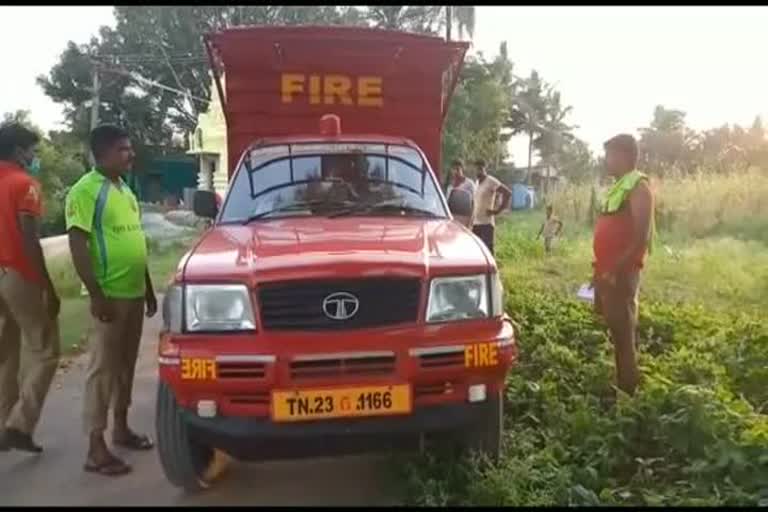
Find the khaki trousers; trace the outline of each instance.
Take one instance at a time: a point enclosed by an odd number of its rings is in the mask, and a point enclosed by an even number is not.
[[[94,324],[89,344],[90,360],[86,379],[84,403],[84,426],[86,434],[106,431],[110,404],[116,413],[125,414],[131,404],[131,399],[135,368],[143,326],[144,310],[144,298],[140,299],[110,299],[114,305],[115,316],[112,322],[105,323],[93,318]]]
[[[31,435],[39,420],[46,397],[57,368],[60,354],[60,340],[57,320],[50,318],[43,301],[42,288],[37,284],[26,280],[13,269],[0,267],[0,427],[12,428]]]
[[[608,283],[597,281],[595,288],[595,303],[606,323],[614,345],[616,369],[616,376],[618,387],[630,395],[634,393],[639,380],[639,372],[636,357],[636,338],[638,303],[639,272],[633,272],[617,276],[615,286]]]

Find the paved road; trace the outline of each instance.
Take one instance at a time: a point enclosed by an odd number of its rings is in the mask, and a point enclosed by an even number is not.
[[[58,372],[36,434],[37,441],[46,448],[41,456],[28,455],[18,452],[0,453],[0,506],[15,505],[259,505],[349,505],[359,506],[396,505],[385,489],[387,478],[386,463],[382,456],[372,456],[251,464],[234,463],[222,480],[212,489],[205,493],[189,496],[168,484],[163,475],[155,452],[123,454],[135,467],[132,474],[119,478],[111,478],[84,473],[82,469],[86,443],[81,431],[80,413],[86,358],[80,356]],[[134,429],[154,435],[154,414],[156,383],[156,344],[159,320],[155,318],[146,324],[137,371],[131,420]]]

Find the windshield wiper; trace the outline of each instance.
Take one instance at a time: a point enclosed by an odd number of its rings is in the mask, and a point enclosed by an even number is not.
[[[290,204],[250,216],[242,222],[244,225],[256,220],[270,216],[277,213],[306,210],[313,208],[322,207],[343,208],[348,207],[354,203],[347,201],[314,200],[310,201]]]
[[[431,211],[411,206],[398,202],[386,201],[372,204],[359,204],[351,208],[337,212],[328,216],[329,218],[333,218],[353,215],[358,214],[367,214],[375,212],[394,210],[400,212],[420,215],[435,218],[440,216]]]

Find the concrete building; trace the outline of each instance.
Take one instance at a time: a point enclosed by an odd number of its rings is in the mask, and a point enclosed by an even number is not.
[[[196,156],[199,162],[198,189],[203,190],[213,190],[224,196],[228,187],[228,178],[227,129],[221,102],[213,75],[209,73],[211,84],[211,102],[207,111],[199,115],[196,129],[190,137],[188,154]],[[221,79],[224,90],[224,75]]]

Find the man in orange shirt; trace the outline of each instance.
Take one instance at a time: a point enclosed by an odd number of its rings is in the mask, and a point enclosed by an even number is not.
[[[40,185],[30,174],[35,174],[40,162],[35,157],[35,149],[40,139],[35,133],[16,123],[0,126],[0,351],[0,450],[16,449],[36,453],[43,450],[31,439],[59,360],[59,334],[57,320],[60,305],[58,297],[47,270],[39,238],[39,219],[42,213]]]
[[[595,308],[605,319],[614,345],[618,388],[631,395],[639,383],[639,373],[635,351],[639,278],[646,254],[649,250],[653,240],[653,197],[646,176],[636,170],[638,151],[637,143],[631,135],[621,134],[604,143],[606,172],[616,179],[603,202],[595,228],[593,241],[594,265]]]

